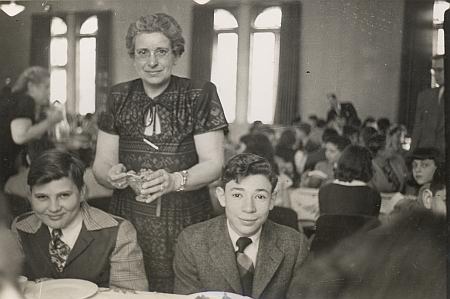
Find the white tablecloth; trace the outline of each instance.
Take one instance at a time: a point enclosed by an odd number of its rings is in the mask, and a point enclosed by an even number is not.
[[[109,290],[110,289],[99,288],[97,293],[89,297],[89,299],[195,299],[196,295],[180,295],[163,293],[151,292],[138,292],[134,293],[130,292],[122,293],[124,292]],[[48,298],[48,293],[40,298],[38,293],[32,290],[36,290],[32,288],[34,282],[27,282],[25,289],[25,299],[80,299],[75,295],[71,297],[69,293],[63,294],[59,294],[60,292],[56,295],[53,292]],[[82,299],[87,298],[83,296]]]
[[[319,206],[318,193],[319,189],[307,188],[298,188],[294,189],[290,189],[290,193],[291,207],[297,212],[299,223],[307,223],[313,225],[319,216]],[[390,214],[394,207],[401,198],[403,198],[403,195],[399,193],[381,193],[382,203],[381,201],[380,216],[380,220],[384,221],[384,217],[389,214]]]
[[[194,299],[194,296],[190,295],[179,295],[162,293],[150,292],[138,292],[137,294],[129,293],[123,293],[112,291],[101,291],[94,296],[89,298],[96,299]]]

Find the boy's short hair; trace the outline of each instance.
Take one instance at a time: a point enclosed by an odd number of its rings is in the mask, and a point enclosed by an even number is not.
[[[272,186],[272,192],[273,192],[277,184],[278,179],[276,174],[272,168],[268,160],[260,156],[250,153],[242,153],[234,156],[227,162],[224,168],[222,175],[222,186],[225,187],[227,183],[233,180],[237,182],[241,179],[251,175],[262,175],[266,177],[270,182]]]
[[[34,159],[31,163],[27,181],[30,188],[36,185],[40,185],[48,183],[52,181],[61,179],[66,177],[71,179],[80,191],[84,185],[83,177],[85,170],[85,165],[79,158],[70,152],[58,149],[52,149],[44,152]]]

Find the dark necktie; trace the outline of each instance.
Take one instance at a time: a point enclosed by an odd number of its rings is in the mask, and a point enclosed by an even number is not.
[[[52,233],[52,237],[50,242],[49,245],[49,252],[51,260],[51,261],[55,266],[58,272],[62,272],[66,263],[68,256],[70,252],[70,247],[65,243],[61,240],[62,233],[61,229],[53,229]]]
[[[251,239],[247,237],[241,237],[237,240],[236,244],[239,250],[236,252],[237,262],[239,272],[244,296],[251,296],[252,290],[254,267],[253,263],[249,256],[244,253],[245,248],[252,243]]]

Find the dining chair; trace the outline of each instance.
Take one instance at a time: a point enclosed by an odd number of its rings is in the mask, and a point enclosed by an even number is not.
[[[317,256],[330,251],[341,241],[357,232],[364,231],[368,231],[378,226],[379,222],[378,218],[371,216],[352,214],[354,215],[340,215],[326,214],[319,217],[316,222],[315,236],[312,237],[310,251],[314,256]]]

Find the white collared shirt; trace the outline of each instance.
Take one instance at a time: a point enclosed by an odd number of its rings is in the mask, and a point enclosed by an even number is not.
[[[368,183],[358,180],[353,180],[350,182],[342,181],[335,179],[333,182],[333,183],[346,186],[366,186],[367,184]]]
[[[61,240],[70,247],[71,251],[72,250],[77,239],[81,231],[83,220],[83,219],[80,212],[78,216],[79,217],[74,218],[76,219],[66,227],[61,230],[62,232]],[[53,229],[49,227],[48,227],[51,235]]]
[[[252,240],[252,243],[247,246],[244,250],[244,252],[252,261],[254,266],[256,266],[256,260],[258,251],[261,232],[262,228],[261,228],[253,235],[248,237]],[[235,253],[238,249],[238,247],[236,243],[240,236],[241,237],[238,233],[237,234],[231,226],[228,220],[227,221],[227,226],[229,234],[235,250]]]

